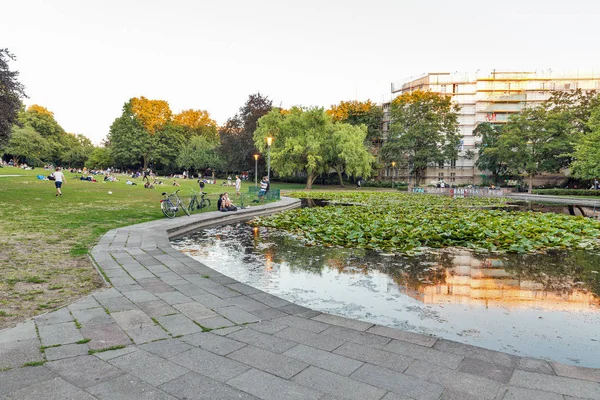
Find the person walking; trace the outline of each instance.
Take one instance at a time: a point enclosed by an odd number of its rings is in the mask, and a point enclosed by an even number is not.
[[[56,167],[56,168],[55,172],[51,175],[55,178],[56,196],[57,197],[62,196],[61,188],[64,181],[65,183],[66,179],[63,173],[61,167]]]
[[[240,175],[236,175],[235,185],[236,195],[239,196],[241,195],[241,180],[239,176]]]

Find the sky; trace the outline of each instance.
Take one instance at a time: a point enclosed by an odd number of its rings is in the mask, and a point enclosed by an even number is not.
[[[478,0],[375,0],[367,1],[345,0],[230,0],[226,1],[180,0],[105,0],[92,2],[77,0],[19,0],[0,4],[0,48],[8,48],[18,59],[9,65],[20,72],[19,79],[26,87],[26,105],[39,104],[49,109],[67,132],[83,134],[97,144],[106,136],[114,119],[121,115],[123,106],[131,97],[167,100],[174,113],[190,108],[206,110],[220,125],[235,114],[251,94],[259,92],[269,97],[275,106],[290,107],[294,105],[329,107],[343,100],[372,100],[379,103],[390,99],[390,84],[427,72],[454,71],[572,69],[600,71],[600,50],[597,27],[600,20],[600,0],[509,0],[490,2]]]

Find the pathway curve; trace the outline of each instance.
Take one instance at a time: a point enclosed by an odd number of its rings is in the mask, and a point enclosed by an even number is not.
[[[402,400],[473,399],[506,400],[510,399],[551,400],[600,399],[600,370],[581,368],[516,356],[313,311],[260,291],[221,274],[170,247],[169,237],[206,225],[298,207],[298,200],[284,199],[279,202],[226,214],[214,212],[136,225],[109,231],[92,251],[93,257],[111,283],[111,287],[58,310],[25,322],[0,334],[0,400],[9,399],[255,399],[276,400],[313,399]]]

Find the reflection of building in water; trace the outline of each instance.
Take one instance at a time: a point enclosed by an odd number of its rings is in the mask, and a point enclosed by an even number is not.
[[[479,260],[469,255],[460,254],[455,256],[453,262],[454,266],[445,270],[446,279],[444,284],[424,284],[414,291],[405,291],[408,295],[417,299],[426,304],[455,304],[482,305],[490,307],[502,307],[537,308],[551,310],[587,310],[600,307],[600,300],[591,293],[584,292],[575,288],[560,293],[545,290],[542,283],[531,280],[520,279],[505,271],[502,267],[502,260],[496,259]]]

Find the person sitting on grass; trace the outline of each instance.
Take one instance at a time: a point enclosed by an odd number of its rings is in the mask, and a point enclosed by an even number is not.
[[[144,185],[144,188],[149,189],[153,189],[155,188],[153,184],[148,181],[146,181]]]
[[[173,182],[173,186],[177,186],[177,187],[181,185],[175,180]]]

